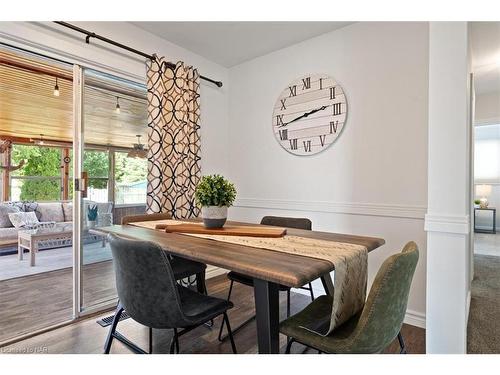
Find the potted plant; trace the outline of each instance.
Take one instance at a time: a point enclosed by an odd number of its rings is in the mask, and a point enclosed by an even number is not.
[[[94,228],[96,224],[98,213],[98,206],[96,205],[89,205],[87,208],[87,212],[88,224],[89,228]]]
[[[474,202],[474,206],[475,208],[479,208],[480,206],[481,201],[479,199],[475,199]]]
[[[228,207],[232,205],[236,196],[236,190],[233,184],[222,176],[216,174],[202,177],[200,182],[197,186],[195,192],[195,198],[197,202],[201,207],[201,212],[203,220],[204,226],[211,229],[223,227],[227,219],[227,213]]]

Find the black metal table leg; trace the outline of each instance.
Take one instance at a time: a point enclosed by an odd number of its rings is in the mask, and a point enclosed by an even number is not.
[[[329,273],[322,276],[321,277],[321,281],[325,290],[325,294],[333,296],[334,294],[334,286],[330,273]]]
[[[258,341],[258,347],[259,353],[279,353],[279,288],[278,284],[259,279],[254,279],[254,287],[256,314],[257,331]]]

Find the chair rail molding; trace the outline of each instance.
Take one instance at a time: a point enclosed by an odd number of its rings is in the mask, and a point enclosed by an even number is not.
[[[424,230],[427,232],[439,232],[446,233],[459,234],[466,235],[470,233],[470,219],[469,215],[448,215],[430,214],[426,214],[425,219]]]
[[[237,198],[234,204],[235,207],[246,208],[254,208],[273,209],[297,211],[319,212],[358,215],[416,219],[423,220],[427,210],[427,206],[408,205],[367,203],[355,202],[310,201],[287,200],[273,199],[245,198]]]

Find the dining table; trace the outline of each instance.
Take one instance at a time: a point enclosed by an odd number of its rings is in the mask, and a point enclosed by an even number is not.
[[[324,259],[287,253],[220,241],[177,233],[171,233],[161,230],[148,228],[126,224],[96,228],[102,235],[111,233],[128,238],[153,242],[157,244],[169,254],[200,262],[243,274],[253,279],[255,304],[258,347],[258,353],[279,353],[279,286],[282,285],[293,288],[299,288],[316,279],[320,279],[327,294],[333,295],[334,286],[330,274],[335,268],[332,263]],[[383,238],[287,228],[286,233],[290,235],[314,239],[352,244],[363,246],[370,252],[386,243]],[[228,221],[228,225],[242,225],[259,226],[259,224]]]

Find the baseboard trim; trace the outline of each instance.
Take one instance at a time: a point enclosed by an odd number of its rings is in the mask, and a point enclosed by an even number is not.
[[[404,323],[421,328],[425,329],[426,327],[426,318],[425,314],[411,310],[407,310],[405,316]]]
[[[276,209],[281,210],[316,212],[335,213],[355,215],[391,217],[396,218],[406,218],[423,220],[427,209],[425,206],[400,205],[392,204],[381,204],[354,202],[311,201],[282,200],[274,199],[238,198],[235,202],[234,207],[249,208]]]
[[[205,276],[207,280],[208,279],[224,274],[228,272],[228,271],[222,268],[217,267],[213,266],[208,266],[206,272]]]

